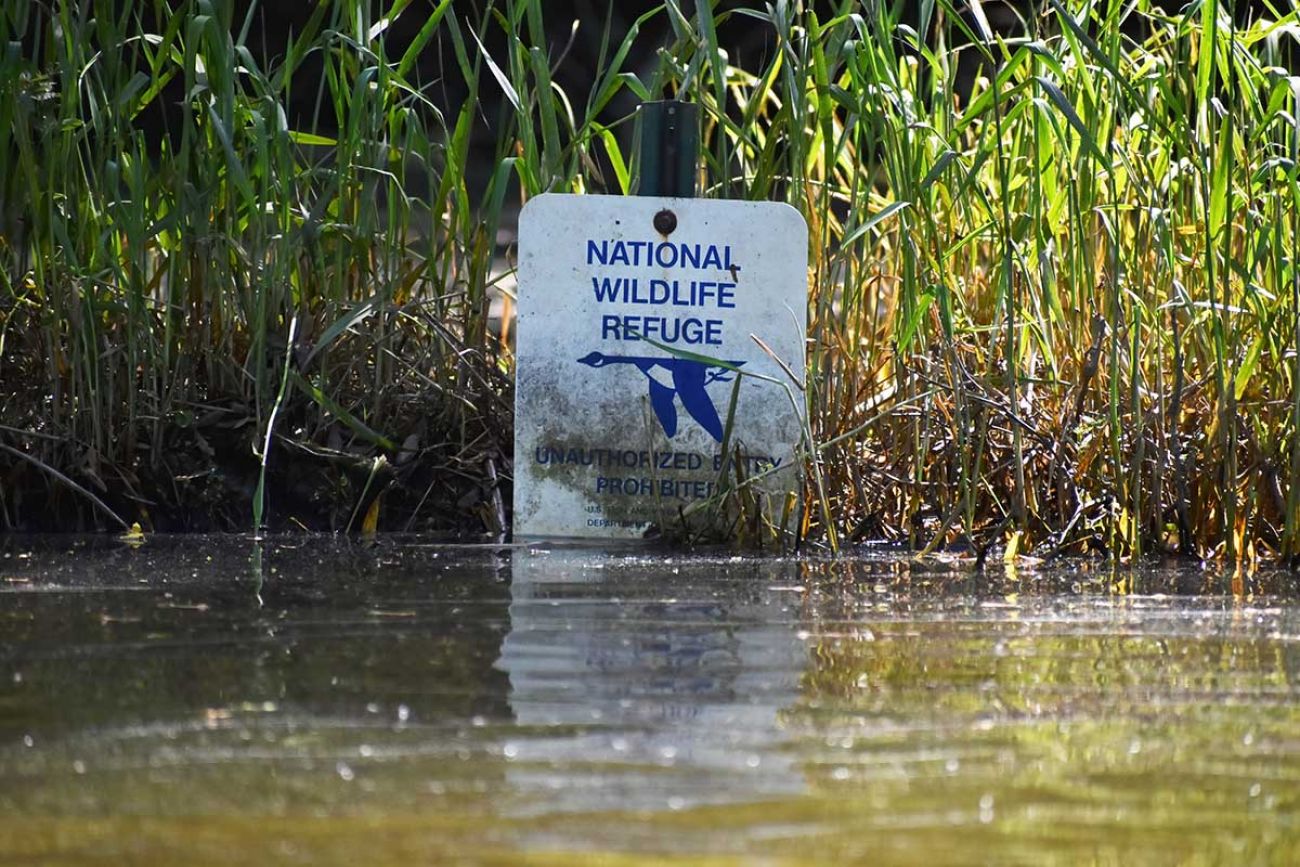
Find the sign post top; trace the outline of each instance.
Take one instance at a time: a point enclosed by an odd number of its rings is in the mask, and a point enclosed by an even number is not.
[[[699,142],[699,108],[697,104],[674,100],[644,102],[639,110],[640,134],[637,194],[641,196],[659,196],[681,198],[693,198],[696,192]]]

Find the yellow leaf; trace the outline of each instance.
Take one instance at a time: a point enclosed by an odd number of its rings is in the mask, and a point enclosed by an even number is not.
[[[1006,563],[1014,562],[1017,555],[1021,540],[1022,535],[1022,531],[1017,530],[1009,537],[1003,558]]]
[[[145,536],[140,524],[137,522],[132,524],[129,530],[118,539],[123,542],[134,547],[138,547],[145,543]]]
[[[368,509],[363,521],[361,529],[361,535],[367,538],[372,537],[376,534],[380,508],[381,496],[376,496]]]

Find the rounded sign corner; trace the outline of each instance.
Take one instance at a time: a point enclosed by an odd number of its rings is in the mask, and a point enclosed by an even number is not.
[[[542,193],[531,198],[523,204],[519,212],[519,222],[521,223],[531,215],[531,213],[546,206],[546,202],[555,196],[555,194],[549,193]]]
[[[774,210],[781,215],[780,219],[785,219],[790,221],[792,226],[796,226],[805,234],[809,231],[807,221],[801,212],[794,206],[786,202],[773,202],[772,204],[777,206]]]

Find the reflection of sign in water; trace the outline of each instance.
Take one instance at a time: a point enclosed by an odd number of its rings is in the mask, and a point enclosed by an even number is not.
[[[753,561],[754,582],[717,584],[722,566],[699,563],[671,575],[665,562],[572,548],[555,550],[517,549],[511,555],[509,628],[495,666],[508,675],[515,726],[510,733],[506,816],[607,810],[613,797],[625,810],[661,810],[670,805],[724,804],[802,795],[807,785],[780,720],[784,710],[797,705],[810,656],[781,595],[752,589],[790,581],[789,561]]]
[[[799,486],[802,405],[790,398],[803,383],[807,296],[807,228],[797,210],[779,203],[546,194],[531,199],[520,214],[516,360],[514,480],[514,531],[517,537],[557,536],[640,537],[650,524],[681,519],[690,504],[718,496],[728,466],[748,467],[761,476],[753,481],[757,507],[776,511]],[[735,404],[726,456],[720,449],[733,397]],[[668,210],[674,215],[671,231],[661,232],[656,216]]]
[[[578,361],[595,368],[621,364],[633,365],[647,377],[650,402],[667,437],[675,437],[679,428],[675,399],[679,399],[686,412],[719,443],[723,440],[723,426],[716,408],[706,390],[711,383],[731,381],[732,370],[726,367],[682,358],[610,355],[593,351]],[[740,367],[744,361],[730,361],[731,368]]]

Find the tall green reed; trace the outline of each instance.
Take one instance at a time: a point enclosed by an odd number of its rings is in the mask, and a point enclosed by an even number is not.
[[[1272,332],[1295,321],[1294,265],[1283,249],[1294,240],[1290,190],[1267,182],[1290,135],[1264,117],[1282,110],[1287,75],[1257,52],[1279,25],[1261,21],[1235,29],[1224,10],[1206,3],[1190,17],[1172,17],[1147,4],[1053,4],[1033,10],[1025,35],[996,37],[975,17],[939,2],[914,37],[899,7],[844,5],[827,24],[796,3],[763,14],[779,44],[772,67],[732,79],[736,105],[748,128],[738,135],[719,122],[714,135],[730,135],[741,158],[754,154],[751,179],[790,178],[791,188],[760,185],[759,195],[785,194],[809,214],[815,237],[811,411],[825,440],[855,425],[854,413],[892,402],[899,405],[839,455],[841,518],[912,537],[933,517],[932,541],[984,531],[1021,530],[1045,552],[1098,546],[1123,557],[1151,548],[1243,556],[1242,543],[1278,550],[1295,534],[1293,508],[1281,498],[1278,467],[1294,464],[1294,425],[1264,393],[1293,393],[1288,367],[1263,362],[1288,352]],[[983,75],[968,95],[942,48],[955,41],[980,54]],[[773,159],[763,133],[791,131],[800,142]],[[1247,242],[1245,224],[1272,226]],[[1094,346],[1106,364],[1089,364]],[[1294,27],[1294,10],[1280,24]]]
[[[472,394],[501,389],[486,379],[498,353],[486,338],[485,280],[493,250],[482,236],[485,218],[466,191],[467,136],[452,134],[414,76],[414,59],[434,38],[463,29],[444,1],[401,58],[386,56],[384,34],[405,2],[376,18],[366,4],[321,2],[283,52],[262,69],[249,45],[258,37],[254,5],[241,22],[222,0],[157,1],[147,4],[9,4],[0,16],[8,78],[2,148],[5,214],[21,214],[21,234],[5,234],[6,336],[45,367],[5,415],[15,434],[35,444],[47,466],[80,465],[106,489],[105,467],[113,468],[119,503],[144,502],[191,466],[172,450],[179,437],[192,451],[234,449],[228,474],[246,476],[250,458],[255,465],[254,523],[263,522],[266,467],[277,440],[277,409],[293,419],[296,443],[326,442],[326,430],[377,448],[394,448],[388,429],[417,428],[424,407],[465,436],[481,436],[482,419],[500,398],[476,406]],[[136,119],[177,99],[180,116],[160,141],[148,142]],[[288,107],[314,89],[315,116],[302,130],[290,127]],[[299,72],[313,55],[324,72],[310,83]],[[467,352],[484,368],[465,383]],[[57,431],[62,444],[33,436]]]

